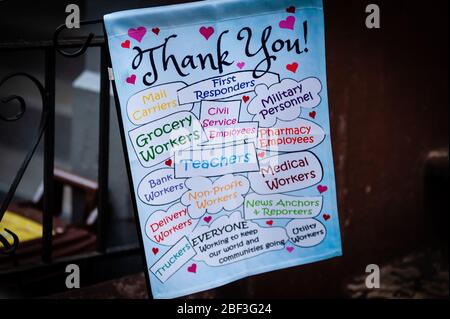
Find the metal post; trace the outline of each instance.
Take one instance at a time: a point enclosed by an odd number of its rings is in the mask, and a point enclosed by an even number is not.
[[[42,242],[43,246],[42,255],[42,261],[45,263],[50,263],[52,259],[52,240],[54,207],[54,167],[55,123],[55,50],[53,46],[45,49],[45,103],[48,114],[47,123],[44,135],[44,174],[43,227],[43,235]]]
[[[107,235],[106,231],[107,227],[109,209],[108,205],[109,201],[108,192],[109,154],[109,141],[110,91],[110,87],[108,71],[108,51],[105,44],[101,46],[100,85],[100,90],[99,141],[98,175],[99,190],[98,197],[97,238],[97,250],[100,252],[106,252],[106,247]]]

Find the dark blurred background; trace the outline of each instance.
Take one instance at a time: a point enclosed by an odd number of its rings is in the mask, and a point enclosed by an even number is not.
[[[344,256],[339,258],[251,277],[196,296],[201,297],[252,297],[297,298],[320,297],[403,297],[407,298],[448,297],[448,96],[448,1],[364,0],[324,0],[328,87],[340,219]],[[56,163],[58,167],[92,180],[97,179],[98,134],[99,50],[94,48],[75,60],[57,56],[56,109]],[[74,2],[80,6],[82,20],[97,19],[109,12],[174,3],[183,1],[105,1],[38,1],[4,0],[0,2],[0,44],[34,41],[51,40],[56,27],[66,21],[65,6]],[[39,96],[33,87],[22,81],[11,81],[0,88],[0,96],[16,93],[27,97],[29,109],[23,119],[16,123],[0,123],[0,194],[5,193],[18,167],[38,122],[40,107]],[[115,110],[111,108],[110,180],[111,210],[111,227],[108,238],[110,247],[138,243]],[[42,79],[44,70],[43,54],[35,51],[0,51],[0,78],[12,71],[26,71]],[[91,273],[85,284],[92,285],[104,280],[139,272],[142,268],[139,255],[128,259],[88,269]],[[31,200],[42,182],[42,151],[34,158],[16,194],[18,200]],[[367,264],[379,264],[382,270],[382,289],[375,291],[365,289],[363,276]],[[367,29],[365,7],[371,3],[377,3],[381,10],[381,29]],[[77,212],[77,193],[66,192],[61,219],[71,221]],[[80,36],[92,31],[102,36],[100,28],[92,27],[66,31],[61,35]],[[39,288],[28,294],[24,284],[13,291],[20,295],[40,295]],[[8,289],[0,290],[0,296],[8,296]]]

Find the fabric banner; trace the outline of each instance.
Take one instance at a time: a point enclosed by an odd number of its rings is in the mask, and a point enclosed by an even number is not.
[[[326,79],[323,9],[321,0],[210,0],[199,2],[118,12],[104,16],[114,78],[120,104],[119,110],[133,193],[152,292],[154,298],[172,298],[217,287],[244,277],[321,260],[341,255],[341,245],[331,144]]]

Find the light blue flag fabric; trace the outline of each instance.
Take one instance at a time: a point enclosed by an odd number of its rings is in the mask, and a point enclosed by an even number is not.
[[[330,131],[326,78],[323,11],[321,0],[210,0],[180,5],[157,7],[113,13],[104,17],[112,63],[114,79],[120,104],[118,108],[131,175],[131,186],[136,208],[152,293],[155,298],[173,298],[220,286],[247,276],[313,262],[341,255],[341,247]],[[298,267],[298,281],[303,275]]]

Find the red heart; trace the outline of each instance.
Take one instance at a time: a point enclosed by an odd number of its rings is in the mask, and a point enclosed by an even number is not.
[[[214,28],[212,27],[206,27],[202,26],[199,30],[200,33],[207,41],[214,32]]]
[[[157,28],[152,28],[152,32],[157,35],[159,34],[160,30],[160,29],[156,27]]]
[[[286,12],[291,13],[295,13],[296,12],[296,8],[293,6],[289,6],[291,7],[286,8]]]
[[[208,223],[211,221],[212,217],[213,216],[206,216],[208,217],[204,217],[203,220]]]
[[[121,46],[123,48],[128,48],[126,49],[130,48],[130,40],[127,40],[123,42],[122,41]]]
[[[245,102],[243,103],[247,103],[249,101],[250,97],[246,95],[245,94],[242,98],[242,100]]]
[[[258,152],[258,157],[263,158],[265,156],[265,152],[260,152],[259,154]]]
[[[326,221],[332,217],[328,214],[323,214],[323,217],[325,221]]]
[[[292,72],[295,73],[296,73],[298,67],[298,63],[294,62],[291,64],[287,64],[286,67],[287,70]]]
[[[197,266],[194,262],[192,265],[187,268],[187,271],[192,273],[196,273],[196,270]]]
[[[159,251],[159,249],[155,247],[151,249],[153,250],[152,251],[154,254],[155,256]]]
[[[136,79],[136,74],[135,76],[134,74],[126,78],[126,82],[130,84],[133,84],[134,86]]]
[[[315,111],[311,111],[309,114],[309,116],[314,119],[315,119],[316,113]]]
[[[165,163],[166,166],[171,167],[172,165],[172,158],[171,160],[170,158],[166,160]]]
[[[270,226],[272,226],[273,222],[273,220],[268,220],[270,221],[266,221],[266,224]]]
[[[317,187],[317,188],[320,194],[321,194],[327,191],[328,189],[328,187],[326,186],[320,185],[318,186]]]

